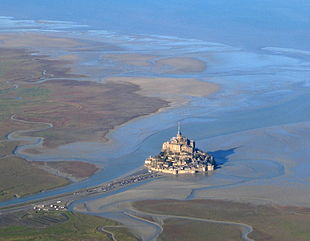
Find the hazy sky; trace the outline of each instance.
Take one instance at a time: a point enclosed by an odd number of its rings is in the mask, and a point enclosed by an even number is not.
[[[151,33],[201,39],[230,44],[236,46],[255,48],[265,46],[274,46],[309,49],[310,35],[310,0],[300,0],[175,0],[59,0],[1,0],[0,15],[16,17],[22,19],[38,19],[71,20],[107,30],[129,33]]]

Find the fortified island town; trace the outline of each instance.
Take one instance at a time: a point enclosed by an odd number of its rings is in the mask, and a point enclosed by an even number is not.
[[[189,139],[182,135],[180,130],[180,126],[178,126],[177,136],[170,139],[170,141],[163,143],[161,152],[155,156],[151,156],[145,160],[145,166],[151,171],[159,172],[177,175],[178,174],[202,173],[209,172],[213,171],[216,164],[213,156],[212,156],[207,153],[200,150],[195,147],[195,141]]]

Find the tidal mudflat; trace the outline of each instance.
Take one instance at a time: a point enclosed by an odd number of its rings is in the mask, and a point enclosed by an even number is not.
[[[198,141],[198,147],[212,153],[220,164],[218,169],[211,175],[167,176],[108,195],[80,201],[72,204],[72,210],[99,215],[114,219],[125,224],[144,240],[155,240],[162,231],[162,226],[155,220],[148,220],[134,213],[132,203],[139,200],[160,199],[173,199],[190,201],[196,199],[219,199],[268,205],[287,205],[310,206],[310,201],[308,195],[310,184],[307,175],[310,165],[308,161],[309,153],[309,60],[309,54],[297,50],[274,49],[267,46],[252,51],[217,43],[211,43],[199,40],[153,35],[125,35],[96,30],[90,31],[80,31],[76,30],[69,33],[50,33],[55,41],[64,35],[76,44],[78,38],[80,44],[68,49],[65,41],[61,50],[51,51],[52,46],[40,46],[39,51],[55,59],[70,60],[71,72],[66,69],[66,80],[51,76],[47,79],[38,77],[35,84],[44,86],[62,83],[58,90],[63,91],[63,87],[79,82],[79,88],[71,89],[79,96],[86,80],[97,94],[99,86],[124,85],[134,88],[133,94],[143,102],[147,100],[157,101],[158,105],[151,110],[144,112],[140,109],[130,118],[126,118],[115,125],[110,125],[103,141],[80,134],[81,140],[77,138],[47,148],[37,141],[43,133],[34,133],[30,142],[17,148],[16,155],[33,161],[82,160],[104,168],[90,178],[59,189],[0,204],[5,205],[31,200],[95,185],[129,173],[141,167],[145,158],[159,151],[161,143],[175,134],[177,121],[182,121],[183,134]],[[76,108],[88,104],[99,120],[102,113],[97,112],[92,103],[92,96],[83,96],[83,102],[77,103],[63,93],[63,105],[56,106],[62,110],[69,108]],[[126,92],[118,93],[115,88],[112,97],[125,103]],[[66,120],[60,123],[70,124],[68,128],[79,128],[79,123]],[[134,102],[127,102],[129,107]],[[98,128],[99,133],[104,129]],[[112,104],[110,111],[114,110]]]
[[[123,147],[114,160],[132,162],[157,152],[160,148],[161,143],[175,134],[175,122],[182,119],[183,133],[198,141],[198,147],[210,151],[217,159],[221,167],[215,171],[213,175],[205,176],[201,175],[172,177],[166,176],[162,178],[107,197],[77,202],[76,210],[83,211],[116,219],[125,223],[139,236],[146,240],[152,240],[162,232],[159,223],[142,219],[132,214],[132,202],[138,200],[163,199],[161,198],[183,200],[202,199],[220,199],[268,205],[310,206],[310,201],[308,196],[309,188],[309,180],[305,172],[309,167],[308,157],[309,129],[309,103],[308,71],[303,67],[308,65],[308,60],[306,56],[300,58],[299,51],[290,56],[271,53],[264,50],[257,52],[248,52],[236,49],[219,51],[207,51],[196,55],[208,62],[207,71],[198,75],[204,77],[213,83],[219,84],[221,88],[218,92],[208,97],[190,97],[190,104],[164,112],[142,119],[131,122],[117,129],[108,136],[113,140],[118,140],[119,147]],[[131,143],[132,149],[126,143],[126,136],[135,136],[135,141]],[[138,223],[148,224],[148,229],[138,227]],[[184,51],[193,50],[188,45],[183,46]],[[108,152],[112,157],[114,152]]]
[[[285,240],[308,240],[310,233],[307,227],[309,220],[309,208],[281,206],[255,205],[248,203],[239,203],[227,201],[213,200],[201,200],[184,201],[172,200],[150,201],[141,201],[134,204],[134,208],[143,212],[140,215],[144,213],[144,218],[151,221],[153,216],[153,218],[162,221],[164,229],[158,240],[204,240],[208,237],[212,240]]]

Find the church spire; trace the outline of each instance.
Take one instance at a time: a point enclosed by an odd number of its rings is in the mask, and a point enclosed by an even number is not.
[[[177,136],[181,136],[182,134],[181,133],[181,129],[180,122],[178,122],[178,127]]]

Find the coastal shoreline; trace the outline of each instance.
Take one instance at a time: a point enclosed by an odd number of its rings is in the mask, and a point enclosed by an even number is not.
[[[27,74],[25,78],[26,83],[12,79],[16,91],[23,91],[26,87],[26,90],[30,88],[50,88],[49,86],[61,84],[65,85],[69,84],[86,85],[84,80],[86,76],[80,73],[74,73],[74,66],[82,60],[74,57],[66,58],[62,58],[62,56],[50,56],[43,53],[49,48],[58,49],[57,43],[62,43],[62,48],[70,46],[78,49],[90,43],[80,39],[75,39],[62,34],[32,33],[22,33],[27,41],[16,41],[8,46],[9,42],[17,33],[13,33],[6,34],[2,34],[2,51],[8,48],[12,53],[16,50],[16,54],[24,50],[24,54],[36,53],[38,63],[45,63],[44,69],[39,68],[39,72],[33,80],[27,80]],[[80,181],[101,171],[97,170],[81,178],[64,172],[59,169],[36,164],[52,161],[51,164],[58,160],[70,160],[73,158],[67,157],[61,157],[57,158],[57,153],[53,155],[53,158],[46,158],[44,153],[47,151],[57,151],[54,145],[49,144],[48,133],[53,133],[54,128],[59,128],[59,124],[55,121],[40,117],[30,116],[29,117],[18,114],[18,119],[15,119],[16,114],[11,115],[11,121],[18,121],[23,124],[28,125],[35,125],[30,129],[23,129],[11,132],[8,136],[9,139],[14,136],[21,143],[14,149],[14,154],[31,161],[37,166],[50,173],[67,179],[74,182]],[[104,145],[108,144],[115,141],[108,138],[111,134],[120,128],[138,120],[142,120],[149,117],[172,110],[183,105],[189,105],[189,100],[187,95],[200,96],[206,96],[213,93],[218,90],[217,86],[196,80],[188,79],[183,79],[179,83],[178,79],[159,79],[163,86],[165,81],[170,82],[175,86],[182,85],[180,90],[171,90],[161,97],[155,95],[154,84],[150,86],[128,80],[112,80],[113,84],[118,85],[131,85],[135,87],[138,95],[146,96],[142,98],[152,98],[160,100],[160,98],[165,100],[166,105],[162,106],[151,113],[140,113],[136,116],[128,118],[122,123],[109,127],[107,131],[103,132],[105,137],[101,136]],[[40,51],[36,52],[37,47],[31,44],[32,39],[38,36],[46,40],[45,44]],[[61,72],[57,72],[57,61],[66,61],[66,68]],[[72,163],[85,161],[91,165],[98,165],[98,163],[93,163],[86,158],[81,160],[74,159]],[[166,96],[172,94],[181,96],[176,99],[170,99]],[[183,91],[189,86],[195,87],[189,92]],[[84,109],[83,105],[71,103],[76,107]],[[205,86],[203,92],[197,87],[202,84]],[[90,143],[94,140],[86,139],[84,143]],[[101,85],[106,86],[110,81],[106,81]],[[156,82],[156,79],[148,79],[152,82]],[[49,64],[54,64],[50,71]],[[48,127],[36,127],[36,125],[40,126],[42,125]],[[94,86],[100,85],[94,82]],[[62,148],[61,143],[57,147]],[[69,45],[74,42],[74,46]],[[44,57],[44,61],[39,59]],[[190,59],[185,61],[195,61]],[[56,76],[52,73],[56,71]],[[30,60],[33,57],[29,55]],[[68,140],[74,142],[77,140]],[[99,47],[99,42],[96,43]],[[51,40],[50,44],[47,42]]]

